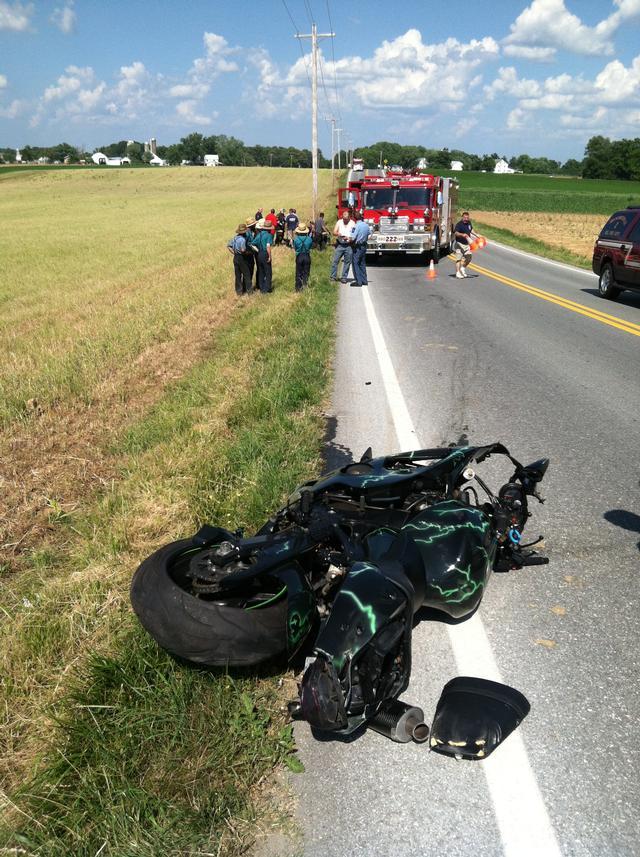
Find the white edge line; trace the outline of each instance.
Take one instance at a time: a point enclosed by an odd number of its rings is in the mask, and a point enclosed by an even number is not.
[[[561,857],[561,852],[520,733],[514,732],[482,765],[486,778],[503,847],[504,857]],[[362,287],[365,308],[399,445],[404,451],[421,447],[393,366],[375,311],[368,287]],[[476,613],[470,620],[455,626],[446,626],[459,674],[482,677],[501,682],[501,676],[480,616]]]
[[[517,249],[493,240],[488,240],[488,246],[494,246],[499,248],[524,257],[538,261],[576,273],[583,274],[591,278],[597,278],[597,275],[592,271],[588,271],[582,268],[548,259],[542,256]]]

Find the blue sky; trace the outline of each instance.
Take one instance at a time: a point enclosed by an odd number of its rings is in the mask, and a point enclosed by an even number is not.
[[[108,0],[0,0],[0,146],[48,145],[63,141],[92,150],[113,140],[157,138],[160,144],[172,143],[189,132],[236,135],[248,144],[310,146],[309,41],[298,42],[294,32],[309,33],[313,17],[320,32],[328,32],[332,21],[336,39],[321,41],[320,117],[333,116],[356,147],[382,139],[483,153],[547,155],[562,160],[583,155],[585,142],[596,133],[613,138],[640,137],[640,0],[538,0],[465,5],[421,1],[348,3],[331,0],[267,0],[237,3],[191,0],[187,3]],[[330,125],[321,120],[318,141],[325,154],[331,151]]]

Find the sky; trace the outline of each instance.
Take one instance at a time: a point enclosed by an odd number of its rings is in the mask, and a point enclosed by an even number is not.
[[[295,39],[295,33],[309,34],[314,20],[320,33],[336,33],[319,41],[319,145],[325,154],[331,154],[331,116],[342,133],[343,148],[384,140],[485,154],[549,156],[560,161],[582,157],[587,140],[598,133],[613,139],[640,137],[640,0],[503,0],[465,5],[419,0],[348,2],[333,0],[261,0],[254,2],[139,0],[0,0],[0,147],[45,146],[64,141],[90,151],[120,139],[156,140],[165,146],[192,132],[234,135],[250,145],[311,147],[310,39]]]

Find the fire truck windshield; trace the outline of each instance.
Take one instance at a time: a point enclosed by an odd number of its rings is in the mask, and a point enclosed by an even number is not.
[[[365,209],[385,209],[389,207],[400,208],[425,208],[430,206],[430,197],[431,189],[422,187],[394,187],[364,189],[363,201]]]

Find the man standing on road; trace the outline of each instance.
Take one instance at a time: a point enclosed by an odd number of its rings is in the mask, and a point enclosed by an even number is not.
[[[252,290],[251,278],[247,261],[249,250],[245,239],[246,229],[245,224],[239,224],[236,230],[236,234],[229,242],[227,246],[233,256],[235,277],[235,290],[237,295],[247,294],[251,294]]]
[[[353,273],[356,285],[361,286],[368,284],[366,265],[366,253],[368,238],[371,232],[371,227],[363,220],[363,216],[361,212],[356,212],[355,217],[356,224],[353,236]]]
[[[342,218],[337,221],[333,233],[336,239],[336,246],[333,258],[330,277],[332,281],[337,281],[338,278],[337,274],[339,261],[342,259],[342,270],[341,283],[347,283],[352,260],[352,247],[353,233],[355,229],[355,222],[350,218],[349,211],[345,209]]]
[[[470,245],[472,238],[476,238],[470,218],[469,212],[465,211],[462,215],[462,219],[457,223],[454,229],[454,236],[453,249],[455,254],[456,274],[456,278],[463,278],[467,277],[466,268],[470,263],[472,259],[472,254]]]

